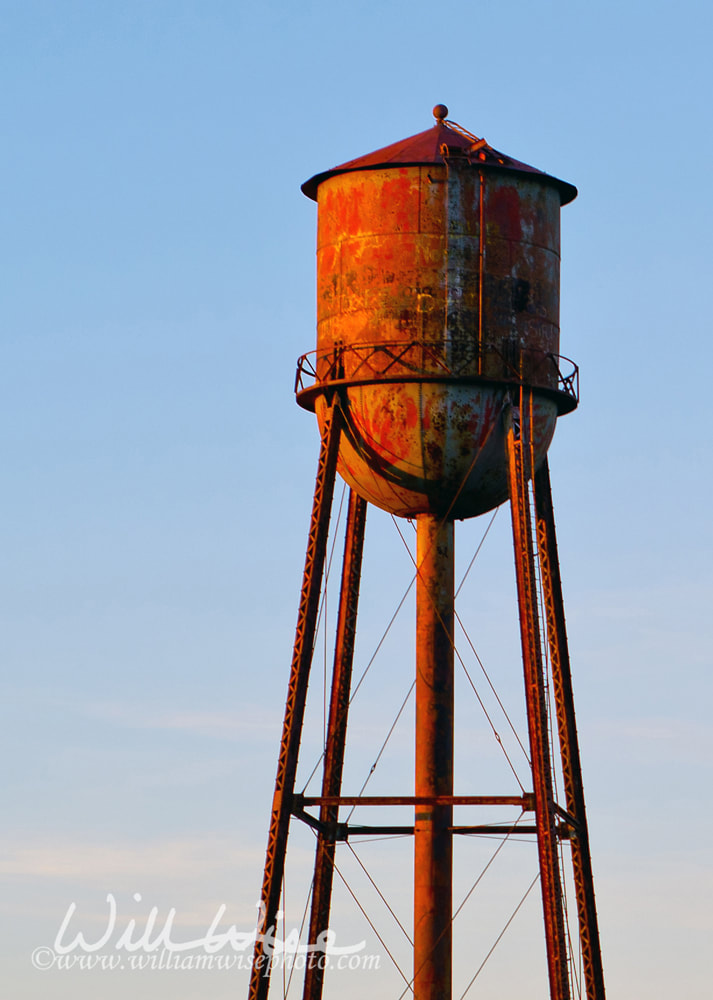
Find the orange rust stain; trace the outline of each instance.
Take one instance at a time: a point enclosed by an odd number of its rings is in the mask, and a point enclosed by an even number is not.
[[[518,241],[522,238],[522,210],[519,193],[515,187],[502,185],[488,200],[487,207],[487,217],[488,229],[495,235]]]
[[[419,413],[415,401],[411,398],[407,396],[405,403],[404,426],[410,430],[416,428],[419,422]]]
[[[419,421],[419,417],[417,405],[407,392],[399,391],[393,393],[385,388],[381,390],[369,391],[367,400],[362,396],[362,403],[357,414],[352,411],[355,425],[372,444],[374,448],[390,461],[406,459],[419,435],[417,430]]]

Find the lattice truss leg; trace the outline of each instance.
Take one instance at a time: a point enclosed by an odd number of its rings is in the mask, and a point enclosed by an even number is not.
[[[533,394],[521,388],[518,407],[511,407],[506,416],[508,471],[526,699],[535,802],[537,835],[551,1000],[569,1000],[571,994],[567,955],[559,840],[570,840],[586,995],[589,1000],[604,1000],[604,985],[575,716],[548,463],[545,457],[533,478],[530,473],[535,463],[530,432],[534,426]],[[546,698],[540,606],[544,607],[545,627],[556,713],[559,746],[567,807],[556,803],[549,737],[550,723]]]

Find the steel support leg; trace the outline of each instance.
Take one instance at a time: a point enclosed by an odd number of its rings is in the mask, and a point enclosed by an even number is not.
[[[260,921],[256,939],[249,991],[249,1000],[265,1000],[269,990],[272,950],[283,877],[287,841],[293,802],[294,787],[309,675],[311,665],[336,471],[341,419],[338,401],[329,407],[323,424],[319,459],[301,594],[272,808],[262,891]]]
[[[506,413],[506,436],[515,561],[531,760],[532,766],[540,873],[551,1000],[570,1000],[561,876],[558,849],[552,767],[549,749],[548,724],[540,635],[534,552],[528,488],[528,450],[511,407]]]
[[[321,793],[323,797],[340,796],[349,703],[367,503],[351,489],[350,493],[346,531],[329,713]],[[328,929],[333,882],[336,828],[338,820],[338,806],[321,805],[320,810],[320,830],[317,840],[309,935],[309,942],[313,946],[319,942],[320,935]],[[321,1000],[324,975],[321,951],[307,957],[303,996],[305,1000]]]
[[[432,515],[420,515],[417,520],[417,614],[415,795],[427,797],[453,795],[453,671],[454,571],[454,526],[452,521],[441,522]],[[414,879],[414,1000],[450,1000],[452,956],[452,805],[418,805],[415,812]]]
[[[571,837],[572,861],[587,1000],[604,1000],[605,992],[584,797],[562,592],[548,464],[546,458],[535,476],[535,490],[538,548],[549,644],[567,808],[576,825]]]

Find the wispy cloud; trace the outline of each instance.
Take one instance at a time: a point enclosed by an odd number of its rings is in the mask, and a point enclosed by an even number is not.
[[[132,877],[172,878],[179,874],[182,878],[206,876],[224,869],[239,870],[247,865],[260,867],[263,853],[257,848],[249,850],[241,849],[230,838],[188,838],[162,841],[104,843],[68,841],[61,842],[5,843],[0,860],[0,873],[39,878],[57,878],[106,885],[108,879]]]
[[[104,721],[114,725],[127,728],[165,731],[170,730],[235,742],[243,741],[247,735],[254,737],[265,736],[272,739],[279,730],[281,718],[279,705],[266,708],[253,705],[246,705],[236,709],[205,710],[175,707],[163,707],[124,702],[86,702],[66,706],[87,718]]]
[[[625,753],[632,757],[644,759],[650,762],[660,756],[671,762],[696,764],[708,763],[713,756],[713,733],[709,726],[683,718],[659,716],[601,720],[590,725],[590,735],[604,746],[615,748],[618,755]]]
[[[136,910],[145,914],[150,906],[176,907],[176,924],[196,926],[210,921],[222,902],[230,909],[226,919],[241,922],[249,928],[254,922],[264,859],[264,846],[240,847],[228,836],[163,840],[98,842],[93,840],[64,839],[8,840],[1,844],[0,874],[14,890],[5,893],[0,909],[11,908],[13,914],[58,920],[71,901],[79,901],[88,920],[106,921],[106,896],[111,891],[123,911]],[[293,853],[296,867],[307,870],[313,858],[312,851],[298,848]],[[136,892],[142,897],[138,902],[133,896]]]

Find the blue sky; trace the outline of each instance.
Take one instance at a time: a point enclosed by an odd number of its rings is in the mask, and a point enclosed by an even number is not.
[[[2,969],[13,999],[119,997],[221,1000],[244,993],[244,975],[39,973],[28,958],[35,947],[51,942],[71,900],[87,934],[103,925],[108,891],[139,921],[154,902],[194,929],[225,902],[239,927],[250,927],[258,893],[317,451],[316,426],[292,397],[295,358],[314,346],[314,206],[298,189],[311,174],[425,129],[434,103],[497,148],[578,185],[580,197],[563,211],[562,351],[580,364],[582,404],[557,427],[551,463],[609,997],[690,1000],[708,993],[711,867],[705,835],[713,815],[704,793],[711,780],[710,418],[704,398],[712,359],[709,314],[711,201],[705,170],[711,158],[709,8],[701,2],[427,3],[123,2],[0,2],[2,337],[0,451],[4,473],[1,606],[5,798]],[[500,512],[464,594],[479,652],[501,673],[508,697],[518,705],[519,663],[512,608],[512,563],[506,510]],[[409,562],[388,519],[371,518],[358,660],[363,666],[409,580]],[[401,621],[353,731],[355,784],[408,686],[410,626]],[[501,980],[529,953],[540,970],[537,905],[522,920],[531,929],[483,985],[480,997],[502,996]],[[491,759],[492,748],[465,710],[462,773]],[[410,736],[396,733],[390,775],[409,774]],[[473,911],[462,948],[498,932]],[[479,522],[462,528],[464,566],[484,528]],[[294,842],[298,886],[312,843],[298,834]],[[501,875],[516,899],[522,882],[517,859]],[[304,754],[313,760],[321,728],[317,709]],[[348,935],[362,932],[342,899]]]

